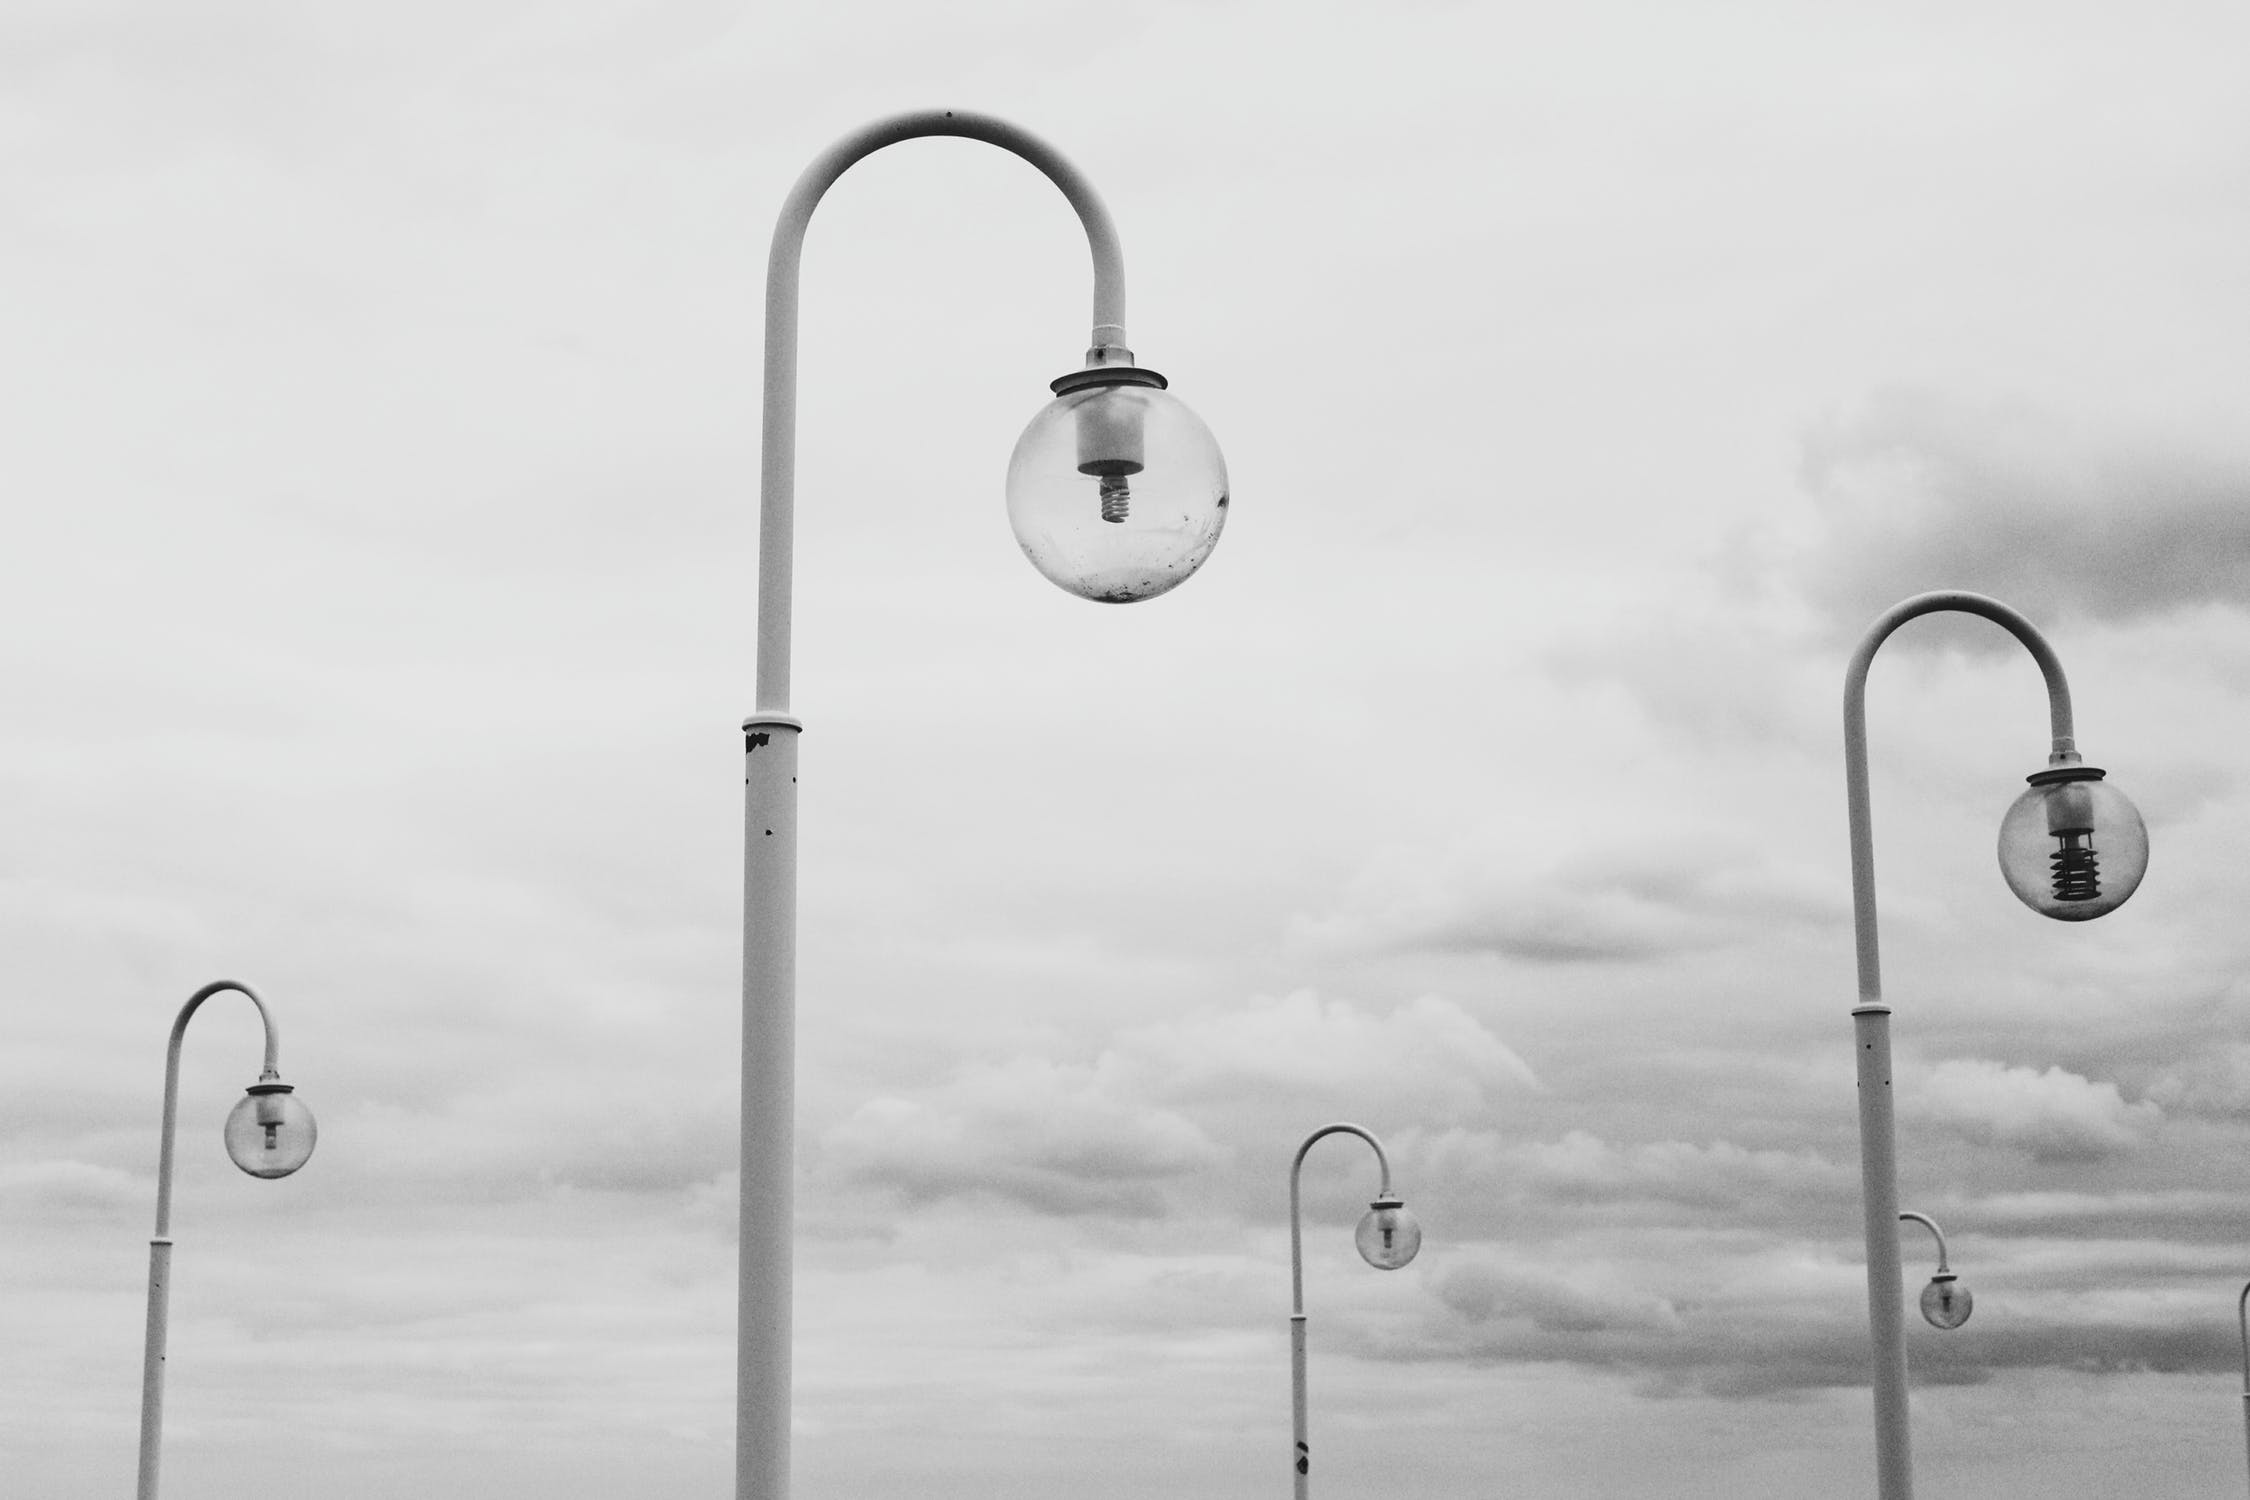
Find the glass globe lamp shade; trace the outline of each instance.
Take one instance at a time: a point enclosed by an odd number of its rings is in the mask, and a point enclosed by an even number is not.
[[[303,1166],[313,1152],[318,1130],[310,1110],[295,1097],[292,1086],[269,1079],[253,1085],[231,1111],[223,1133],[229,1156],[240,1169],[255,1177],[272,1179],[288,1175]]]
[[[1380,1198],[1373,1201],[1357,1227],[1355,1241],[1358,1251],[1370,1266],[1383,1270],[1398,1269],[1413,1260],[1421,1244],[1422,1232],[1416,1217],[1397,1198]]]
[[[1167,392],[1163,376],[1132,366],[1105,366],[1076,371],[1052,383],[1057,397],[1027,426],[1011,457],[1006,484],[1009,518],[1020,547],[1042,574],[1067,591],[1097,602],[1120,603],[1156,597],[1184,582],[1213,551],[1226,519],[1229,496],[1225,462],[1211,433],[1194,413]]]
[[[2025,904],[2044,915],[2063,921],[2086,921],[2120,907],[2139,885],[2148,864],[2148,836],[2143,820],[2131,802],[2105,779],[2101,769],[2075,765],[2052,767],[2026,778],[2030,784],[2005,815],[1998,839],[1999,863],[2008,885]]]
[[[1920,1295],[1920,1306],[1923,1316],[1933,1327],[1948,1331],[1958,1328],[1967,1321],[1973,1309],[1973,1295],[1952,1273],[1940,1273],[1927,1284]]]

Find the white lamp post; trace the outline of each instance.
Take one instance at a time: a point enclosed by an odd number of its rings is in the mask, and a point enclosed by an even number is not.
[[[1356,1124],[1340,1122],[1324,1126],[1311,1133],[1298,1148],[1290,1170],[1292,1396],[1294,1493],[1297,1500],[1307,1500],[1309,1489],[1309,1454],[1307,1417],[1306,1316],[1304,1312],[1300,1201],[1301,1164],[1313,1144],[1325,1136],[1342,1132],[1361,1138],[1375,1151],[1381,1177],[1377,1195],[1355,1231],[1355,1243],[1362,1257],[1378,1270],[1398,1269],[1414,1259],[1423,1238],[1418,1221],[1392,1191],[1389,1162],[1381,1144],[1373,1134]]]
[[[155,1225],[151,1245],[139,1447],[137,1500],[154,1500],[158,1489],[171,1261],[170,1214],[179,1062],[187,1022],[207,998],[224,991],[240,992],[256,1006],[264,1029],[264,1060],[260,1075],[234,1107],[224,1126],[225,1149],[238,1167],[256,1178],[278,1178],[294,1172],[309,1158],[318,1135],[311,1113],[278,1074],[278,1036],[264,1002],[246,985],[223,979],[200,988],[187,1000],[172,1026],[168,1047],[161,1121]]]
[[[803,241],[813,208],[844,170],[879,148],[922,136],[960,136],[987,142],[1023,158],[1053,181],[1076,210],[1089,240],[1094,272],[1093,329],[1082,367],[1051,383],[1055,398],[1019,439],[1007,474],[1007,506],[1020,546],[1043,574],[1074,593],[1103,602],[1127,602],[1157,595],[1180,583],[1209,555],[1224,523],[1229,496],[1223,459],[1202,422],[1167,393],[1165,378],[1137,365],[1125,342],[1122,256],[1115,228],[1095,189],[1053,147],[1006,121],[964,111],[936,110],[878,120],[835,144],[800,175],[779,215],[769,256],[766,305],[756,712],[746,719],[746,801],[737,1446],[737,1500],[786,1500],[789,1474],[796,884],[797,718],[789,711],[799,271]]]
[[[1938,1261],[1936,1272],[1921,1294],[1919,1304],[1926,1321],[1941,1331],[1951,1331],[1965,1324],[1973,1311],[1974,1296],[1950,1269],[1943,1232],[1932,1218],[1914,1211],[1901,1211],[1899,1220],[1918,1222],[1931,1232],[1936,1242]]]
[[[1858,1100],[1879,1492],[1883,1500],[1910,1500],[1912,1487],[1897,1222],[1898,1215],[1888,1007],[1881,994],[1866,743],[1865,690],[1868,670],[1881,643],[1904,622],[1937,611],[1975,614],[2003,626],[2025,646],[2044,675],[2049,697],[2052,744],[2047,767],[2027,777],[2029,787],[2005,814],[1998,853],[2005,880],[2026,906],[2059,920],[2086,920],[2114,909],[2132,894],[2147,866],[2147,834],[2137,810],[2095,768],[2083,765],[2075,745],[2070,695],[2059,660],[2034,626],[2010,607],[1978,594],[1945,590],[1911,597],[1877,618],[1846,666],[1844,732],[1859,998],[1854,1010],[1858,1065]]]
[[[2243,1391],[2246,1437],[2246,1448],[2250,1448],[2250,1283],[2246,1283],[2238,1299],[2238,1323],[2241,1333],[2243,1353],[2244,1387]]]

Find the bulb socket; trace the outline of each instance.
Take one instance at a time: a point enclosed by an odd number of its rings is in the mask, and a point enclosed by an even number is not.
[[[1049,383],[1057,397],[1089,392],[1075,404],[1076,468],[1079,474],[1114,480],[1141,473],[1145,466],[1145,419],[1148,400],[1129,388],[1166,389],[1166,379],[1156,372],[1131,365],[1102,365],[1074,371]],[[1130,500],[1114,487],[1105,487],[1103,519],[1124,521]]]

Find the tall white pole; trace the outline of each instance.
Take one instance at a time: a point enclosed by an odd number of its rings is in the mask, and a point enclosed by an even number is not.
[[[247,986],[227,979],[206,985],[194,993],[179,1012],[169,1035],[162,1109],[155,1223],[151,1240],[138,1459],[137,1500],[155,1500],[159,1488],[165,1368],[167,1357],[171,1250],[170,1224],[179,1064],[184,1032],[190,1019],[204,1001],[217,993],[233,991],[248,997],[258,1011],[264,1030],[264,1076],[277,1074],[278,1037],[265,1003]]]
[[[1291,1316],[1292,1367],[1293,1479],[1295,1500],[1309,1500],[1309,1454],[1307,1409],[1306,1324],[1303,1302],[1303,1269],[1300,1200],[1300,1178],[1302,1161],[1313,1144],[1329,1134],[1348,1133],[1363,1139],[1376,1153],[1380,1173],[1379,1200],[1391,1196],[1390,1166],[1381,1144],[1373,1134],[1358,1125],[1340,1121],[1315,1130],[1301,1144],[1292,1162],[1289,1184],[1292,1307]]]
[[[167,1357],[168,1311],[172,1241],[161,1234],[151,1239],[138,1458],[137,1500],[155,1500],[158,1490],[162,1430],[165,1362]]]
[[[2049,694],[2054,758],[2075,757],[2070,696],[2058,659],[2035,627],[2015,610],[1985,596],[1961,591],[1941,591],[1910,597],[1881,616],[1862,638],[1847,668],[1844,701],[1844,736],[1859,999],[1852,1012],[1856,1040],[1863,1207],[1879,1496],[1884,1500],[1912,1500],[1912,1479],[1898,1223],[1895,1129],[1888,1008],[1881,993],[1865,720],[1865,681],[1875,653],[1887,637],[1907,620],[1938,611],[1959,611],[1994,620],[2022,641],[2041,669]]]
[[[774,232],[767,275],[761,493],[756,712],[745,720],[746,788],[736,1494],[739,1500],[786,1500],[789,1490],[791,1372],[798,720],[790,713],[794,490],[799,274],[805,230],[822,195],[850,165],[884,146],[919,137],[958,136],[985,141],[1029,161],[1060,188],[1085,226],[1095,274],[1090,364],[1125,344],[1122,254],[1114,225],[1093,186],[1051,146],[1008,122],[967,111],[929,110],[880,119],[838,142],[805,169],[785,202]]]

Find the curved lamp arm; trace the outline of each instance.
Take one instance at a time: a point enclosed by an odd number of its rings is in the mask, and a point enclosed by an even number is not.
[[[1921,1224],[1930,1231],[1936,1241],[1938,1259],[1937,1272],[1941,1276],[1950,1272],[1945,1239],[1942,1231],[1934,1220],[1925,1215],[1911,1211],[1901,1211],[1898,1216],[1901,1221],[1913,1221]]]
[[[233,991],[244,995],[256,1007],[264,1030],[264,1051],[261,1082],[278,1078],[278,1035],[266,1003],[247,985],[231,980],[219,980],[201,987],[187,1000],[171,1028],[167,1054],[160,1137],[155,1237],[161,1239],[168,1236],[173,1173],[179,1065],[184,1032],[192,1016],[206,1000],[219,993]]]
[[[2019,612],[1989,597],[1965,591],[1935,591],[1905,599],[1876,620],[1859,643],[1846,669],[1844,701],[1844,740],[1860,1002],[1880,1003],[1880,972],[1867,759],[1865,697],[1867,674],[1877,650],[1902,623],[1926,614],[1949,611],[1979,615],[2004,627],[2025,646],[2042,672],[2049,696],[2052,739],[2050,766],[2077,763],[2070,692],[2059,660],[2040,632]]]
[[[1132,362],[1124,328],[1125,296],[1121,245],[1113,221],[1095,188],[1066,158],[1039,138],[999,118],[969,111],[933,110],[907,113],[876,121],[837,142],[805,169],[787,197],[775,228],[768,264],[766,308],[756,704],[760,720],[776,715],[789,728],[793,562],[794,477],[800,268],[803,239],[813,211],[828,188],[853,164],[884,146],[925,136],[960,136],[993,144],[1030,162],[1059,187],[1085,225],[1095,276],[1088,366]]]
[[[1292,1257],[1292,1316],[1303,1317],[1300,1182],[1302,1162],[1314,1143],[1331,1134],[1344,1133],[1357,1136],[1368,1144],[1377,1158],[1380,1176],[1378,1198],[1392,1197],[1390,1166],[1384,1149],[1378,1139],[1365,1128],[1345,1121],[1324,1126],[1311,1133],[1299,1147],[1292,1164],[1290,1176],[1291,1253]]]

